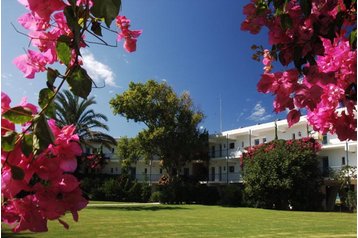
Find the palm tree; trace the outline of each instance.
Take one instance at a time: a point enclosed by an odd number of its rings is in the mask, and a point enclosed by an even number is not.
[[[56,119],[57,125],[61,127],[72,124],[76,126],[76,132],[80,138],[80,142],[83,146],[87,146],[92,147],[91,144],[95,143],[99,143],[108,148],[112,145],[116,145],[116,140],[111,136],[105,133],[98,130],[98,129],[108,131],[109,129],[107,125],[102,122],[103,121],[107,122],[108,120],[106,116],[100,113],[95,113],[93,109],[88,109],[92,105],[97,103],[92,96],[86,100],[81,99],[77,96],[73,95],[70,91],[64,90],[63,92],[59,92],[57,96],[55,101],[56,113]]]

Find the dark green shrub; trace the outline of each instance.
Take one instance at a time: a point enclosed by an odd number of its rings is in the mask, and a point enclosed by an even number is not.
[[[240,186],[232,184],[230,184],[222,188],[221,193],[220,204],[226,206],[238,206],[242,205],[242,190]]]
[[[161,200],[161,192],[159,191],[154,192],[152,193],[149,201],[152,202],[160,202]]]
[[[321,207],[322,197],[320,193],[320,186],[322,179],[318,165],[317,152],[321,146],[312,138],[304,138],[299,140],[275,140],[271,142],[248,148],[242,159],[243,172],[243,176],[245,184],[245,199],[250,206],[265,208],[287,209],[292,205],[294,210],[319,210]]]

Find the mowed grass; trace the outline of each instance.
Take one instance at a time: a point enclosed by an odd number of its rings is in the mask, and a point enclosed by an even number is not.
[[[66,230],[56,221],[49,222],[49,232],[36,234],[27,232],[12,235],[7,227],[3,224],[2,237],[121,237],[127,238],[134,237],[149,237],[153,238],[166,237],[265,237],[356,237],[356,231],[357,214],[345,213],[315,212],[282,211],[246,208],[233,208],[217,206],[187,205],[134,204],[108,203],[96,203],[92,202],[88,207],[80,212],[80,219],[78,223],[72,222],[72,218],[69,214],[64,218],[70,225],[70,229]]]

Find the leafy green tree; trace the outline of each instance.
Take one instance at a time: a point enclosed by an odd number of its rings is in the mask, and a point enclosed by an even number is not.
[[[195,108],[188,92],[184,92],[179,97],[166,82],[159,83],[153,80],[150,80],[143,84],[131,82],[128,90],[111,99],[110,104],[115,115],[120,115],[138,122],[142,122],[148,127],[140,132],[137,137],[141,147],[144,152],[143,157],[149,159],[156,155],[161,159],[163,168],[166,169],[171,178],[178,177],[181,167],[188,161],[195,159],[199,159],[203,160],[207,159],[207,132],[197,129],[198,125],[204,118],[204,114]]]
[[[81,144],[89,146],[93,143],[99,143],[108,148],[109,148],[113,145],[116,145],[116,140],[111,136],[99,130],[109,131],[109,127],[104,123],[109,119],[103,114],[97,113],[92,109],[89,108],[96,103],[93,96],[87,99],[88,100],[81,99],[77,96],[73,95],[69,90],[64,90],[58,94],[55,101],[56,113],[56,120],[57,124],[61,127],[72,124],[76,126],[76,131],[75,133],[79,135]]]
[[[122,137],[117,141],[116,154],[120,159],[121,163],[121,164],[122,173],[126,173],[130,172],[128,171],[132,163],[134,163],[139,159],[142,157],[143,152],[141,149],[138,139],[136,137],[134,138]]]
[[[291,206],[296,210],[314,210],[319,209],[322,199],[320,192],[320,185],[322,181],[321,173],[318,166],[318,160],[316,154],[320,147],[318,143],[312,138],[304,138],[299,140],[276,140],[263,144],[249,148],[242,158],[243,175],[245,188],[245,200],[251,205],[257,207],[266,208],[287,209]]]

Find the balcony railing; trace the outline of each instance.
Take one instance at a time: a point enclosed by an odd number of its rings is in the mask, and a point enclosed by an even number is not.
[[[243,181],[242,180],[241,176],[239,172],[234,173],[230,173],[231,172],[227,173],[221,173],[209,174],[209,184],[210,182],[227,183],[237,183],[241,181]]]
[[[242,152],[240,149],[228,149],[230,150],[222,149],[224,150],[219,150],[211,151],[209,154],[209,158],[227,158],[225,157],[234,158],[239,158],[241,156]]]

